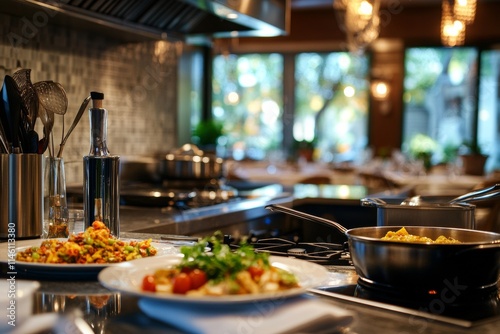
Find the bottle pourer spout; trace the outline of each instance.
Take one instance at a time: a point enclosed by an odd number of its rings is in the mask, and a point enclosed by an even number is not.
[[[100,92],[91,92],[90,94],[92,101],[93,108],[102,108],[103,104],[104,94]]]

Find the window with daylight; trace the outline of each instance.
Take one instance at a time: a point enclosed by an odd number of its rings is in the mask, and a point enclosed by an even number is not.
[[[214,58],[213,65],[213,80],[212,115],[213,119],[222,123],[225,135],[220,140],[226,154],[238,160],[245,158],[260,160],[266,157],[267,152],[278,149],[282,143],[283,125],[282,121],[283,113],[283,56],[279,54],[247,54],[245,55],[221,55]]]
[[[369,65],[367,57],[355,56],[345,52],[333,52],[331,53],[300,53],[290,56],[275,53],[269,54],[260,54],[222,55],[214,57],[213,68],[213,85],[212,108],[213,118],[223,123],[225,135],[222,140],[227,155],[236,159],[247,158],[261,160],[281,149],[286,150],[288,155],[292,154],[297,143],[305,142],[314,146],[318,154],[317,159],[324,161],[343,161],[355,159],[367,145],[368,131],[369,87],[368,77]],[[284,84],[284,78],[294,78],[294,85]],[[284,109],[284,95],[293,108]],[[284,137],[288,132],[292,138],[287,141]],[[284,127],[290,127],[290,131],[286,131]]]
[[[424,141],[430,148],[433,164],[444,163],[453,163],[466,145],[477,142],[483,154],[489,155],[486,170],[498,169],[499,149],[498,82],[500,53],[496,51],[479,52],[476,48],[469,47],[457,48],[410,48],[406,50],[405,59],[403,142],[402,150],[411,156],[416,154],[415,149],[424,149]]]
[[[295,113],[293,129],[294,140],[299,142],[304,141],[314,141],[319,160],[340,162],[345,161],[353,161],[360,157],[368,142],[369,81],[368,80],[369,66],[367,57],[356,56],[345,52],[336,52],[332,53],[301,53],[296,56],[295,67]]]
[[[477,141],[483,154],[487,154],[489,157],[485,166],[486,170],[491,171],[500,169],[500,88],[499,84],[500,74],[500,51],[496,50],[482,52],[481,57],[480,77],[479,86],[478,114],[477,121],[478,125],[477,136]]]

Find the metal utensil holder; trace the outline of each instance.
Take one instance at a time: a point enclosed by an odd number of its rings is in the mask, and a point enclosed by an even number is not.
[[[0,154],[0,239],[21,239],[38,238],[42,234],[43,214],[43,156],[40,154]]]

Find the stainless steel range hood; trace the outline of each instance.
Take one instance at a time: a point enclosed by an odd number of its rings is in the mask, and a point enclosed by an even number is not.
[[[139,36],[155,39],[163,39],[193,41],[201,37],[206,38],[217,38],[235,36],[275,36],[287,34],[290,17],[290,0],[2,0],[3,6],[0,12],[17,11],[26,16],[25,9],[29,8],[33,14],[38,10],[56,13],[52,18],[58,22],[80,26],[91,25],[94,30],[97,28],[125,32],[134,36]]]

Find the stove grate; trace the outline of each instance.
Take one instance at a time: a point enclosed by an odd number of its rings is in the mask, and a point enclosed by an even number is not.
[[[272,255],[292,257],[324,265],[351,265],[350,258],[348,253],[344,245],[338,244],[320,242],[316,243],[299,242],[295,242],[280,238],[268,238],[258,240],[252,243],[254,249],[258,252],[267,252]]]

